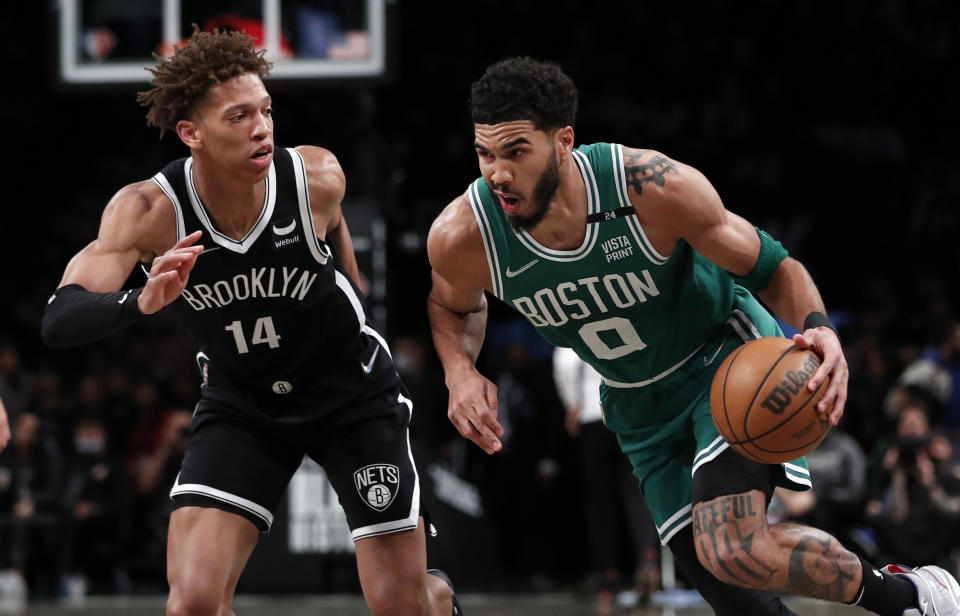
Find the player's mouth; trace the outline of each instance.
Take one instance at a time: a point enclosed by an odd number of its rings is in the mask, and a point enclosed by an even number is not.
[[[509,214],[515,213],[518,207],[520,198],[516,196],[496,191],[495,194],[500,202],[502,209]]]
[[[250,157],[254,164],[260,167],[266,167],[271,163],[272,159],[273,147],[270,145],[264,145],[257,149],[251,157]]]

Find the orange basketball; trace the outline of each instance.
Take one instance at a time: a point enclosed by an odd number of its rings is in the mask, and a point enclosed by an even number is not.
[[[829,387],[829,376],[812,393],[807,385],[821,363],[821,359],[815,352],[797,348],[789,338],[768,337],[752,341],[738,348],[723,361],[713,378],[710,401],[713,419],[720,434],[738,453],[756,461],[769,464],[786,462],[798,458],[812,450],[824,439],[831,425],[816,412],[816,406]]]

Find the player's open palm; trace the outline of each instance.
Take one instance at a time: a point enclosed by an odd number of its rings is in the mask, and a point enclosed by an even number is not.
[[[498,405],[497,386],[474,369],[457,378],[449,379],[449,394],[448,417],[461,435],[472,441],[490,455],[503,448],[499,438],[505,432],[497,419]]]
[[[197,231],[185,237],[162,255],[154,259],[151,268],[146,285],[138,298],[138,306],[143,314],[153,314],[175,300],[182,292],[187,284],[190,273],[196,262],[197,257],[203,250],[203,245],[193,245],[202,235],[201,231]]]

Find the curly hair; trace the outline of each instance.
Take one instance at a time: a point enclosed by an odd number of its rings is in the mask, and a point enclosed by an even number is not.
[[[488,67],[482,77],[471,85],[471,107],[473,122],[481,124],[495,124],[508,121],[531,120],[536,129],[546,131],[574,125],[577,108],[578,94],[572,81],[557,64],[547,61],[540,61],[526,57],[515,57],[502,60]]]
[[[149,109],[146,117],[148,126],[160,127],[161,138],[166,130],[174,130],[178,121],[189,118],[197,104],[212,87],[246,73],[256,73],[262,80],[269,75],[272,64],[264,58],[265,50],[255,51],[253,38],[244,32],[215,30],[211,32],[201,32],[195,24],[192,35],[187,43],[177,48],[171,57],[163,57],[155,53],[156,65],[148,69],[153,75],[150,90],[137,93],[137,101]]]

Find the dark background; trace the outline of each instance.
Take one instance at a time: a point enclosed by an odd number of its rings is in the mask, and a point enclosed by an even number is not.
[[[276,138],[280,145],[316,144],[336,152],[348,176],[348,198],[371,197],[379,203],[394,239],[404,232],[425,234],[433,217],[477,175],[467,103],[469,87],[490,61],[522,53],[559,62],[577,83],[582,98],[576,132],[579,144],[602,140],[658,150],[699,168],[714,183],[728,208],[772,230],[812,271],[831,307],[854,307],[865,300],[862,284],[879,276],[907,296],[926,272],[956,273],[957,198],[960,194],[956,152],[957,68],[960,19],[954,3],[933,0],[887,2],[754,3],[732,7],[728,3],[578,2],[396,3],[392,77],[387,84],[357,90],[300,84],[275,86]],[[150,177],[168,160],[187,152],[172,134],[162,139],[146,126],[132,86],[66,91],[55,88],[55,49],[48,3],[13,3],[3,48],[7,59],[3,100],[10,186],[17,198],[7,201],[3,223],[4,287],[16,290],[2,308],[44,297],[55,286],[67,258],[94,237],[102,206],[124,184]],[[390,285],[405,292],[390,294],[390,331],[415,330],[425,327],[423,305],[429,274],[423,253],[392,245]],[[33,327],[36,315],[19,314],[7,326]]]
[[[349,180],[344,212],[351,222],[351,201],[373,200],[388,225],[387,333],[424,339],[428,332],[425,307],[430,272],[423,243],[431,221],[478,175],[468,109],[469,86],[489,63],[511,54],[556,60],[577,83],[581,96],[576,142],[612,141],[660,151],[703,170],[731,209],[770,231],[813,272],[832,314],[841,315],[886,314],[879,336],[891,348],[907,342],[920,346],[935,340],[930,318],[956,318],[960,181],[956,168],[960,9],[950,0],[753,3],[573,2],[488,1],[467,3],[399,1],[393,7],[392,75],[385,82],[357,87],[316,83],[267,83],[274,97],[277,144],[326,146],[338,156]],[[25,2],[5,8],[3,120],[7,193],[0,226],[3,268],[0,337],[13,341],[27,370],[53,365],[68,384],[74,367],[91,361],[89,351],[49,352],[38,339],[39,315],[70,257],[95,237],[100,213],[112,194],[125,184],[149,178],[169,160],[188,153],[172,134],[160,141],[134,99],[138,86],[68,89],[57,85],[51,2]],[[444,425],[445,395],[438,381],[431,412],[420,422]],[[189,369],[193,354],[186,348],[155,360],[180,362]],[[506,310],[494,304],[491,328],[510,323]],[[132,339],[122,338],[91,351],[110,355]],[[550,515],[570,507],[563,500],[538,503]],[[494,374],[502,359],[487,351],[481,365]],[[850,329],[865,320],[849,318]]]

